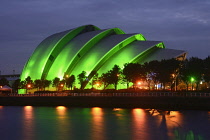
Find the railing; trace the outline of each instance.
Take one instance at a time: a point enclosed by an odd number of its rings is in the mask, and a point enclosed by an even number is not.
[[[111,96],[118,97],[124,97],[122,96],[131,97],[137,97],[148,96],[146,97],[152,96],[156,97],[165,96],[169,96],[176,97],[174,96],[187,97],[210,97],[210,93],[185,93],[167,92],[147,92],[143,93],[144,92],[140,93],[43,93],[25,94],[12,94],[14,93],[8,94],[8,96],[15,97],[33,97],[40,96],[49,97],[54,96],[52,97],[59,96],[75,96],[73,97],[80,96],[88,96],[92,97],[96,96],[103,97],[113,97]]]

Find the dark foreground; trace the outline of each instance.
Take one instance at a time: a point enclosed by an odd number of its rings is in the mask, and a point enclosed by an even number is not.
[[[97,107],[118,108],[146,108],[157,109],[178,110],[210,110],[210,98],[208,97],[74,97],[69,96],[65,97],[0,97],[0,105],[3,106],[29,106],[27,105],[34,106],[61,106],[80,107]]]

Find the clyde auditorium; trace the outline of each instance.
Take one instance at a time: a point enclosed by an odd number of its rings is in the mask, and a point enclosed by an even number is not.
[[[37,47],[25,65],[22,72],[20,79],[24,81],[26,77],[30,76],[32,80],[44,78],[48,80],[52,80],[56,77],[59,77],[61,79],[66,75],[77,75],[84,71],[88,74],[88,79],[91,79],[96,71],[100,74],[104,73],[112,69],[115,64],[119,65],[121,68],[126,63],[142,63],[154,60],[158,60],[176,58],[182,60],[186,58],[186,52],[181,50],[166,49],[164,43],[160,41],[152,41],[148,40],[141,34],[125,34],[125,32],[118,28],[105,29],[101,29],[93,25],[85,25],[62,32],[54,34],[48,37],[41,42]]]

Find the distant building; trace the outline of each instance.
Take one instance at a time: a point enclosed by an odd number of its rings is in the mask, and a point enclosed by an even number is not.
[[[148,40],[141,34],[125,34],[120,28],[100,29],[93,25],[85,25],[62,32],[54,34],[48,37],[40,43],[32,55],[29,59],[24,68],[21,75],[21,80],[23,80],[29,76],[33,79],[32,80],[44,78],[51,80],[57,77],[62,78],[66,76],[73,75],[77,76],[79,74],[83,71],[87,71],[88,80],[90,80],[94,74],[94,72],[98,72],[99,74],[104,73],[111,69],[115,64],[119,65],[121,68],[126,63],[142,63],[154,60],[158,60],[176,58],[183,61],[186,57],[186,52],[181,50],[167,49],[162,41],[152,41]]]
[[[8,80],[9,82],[9,84],[11,87],[15,80],[16,80],[20,78],[20,74],[12,74],[10,75],[0,75],[0,79],[4,78]]]

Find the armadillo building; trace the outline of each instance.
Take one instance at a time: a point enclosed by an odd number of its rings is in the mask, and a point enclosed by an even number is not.
[[[169,58],[185,59],[186,55],[186,52],[181,50],[166,49],[164,43],[160,41],[152,41],[148,40],[141,34],[125,34],[121,29],[117,28],[105,29],[101,29],[93,25],[85,25],[62,32],[54,34],[48,37],[41,42],[37,47],[25,65],[22,72],[21,76],[21,80],[23,80],[29,76],[33,79],[32,80],[44,78],[51,80],[57,77],[62,78],[66,75],[77,75],[83,71],[86,71],[90,80],[93,75],[93,73],[97,71],[100,74],[106,72],[112,68],[116,64],[122,67],[126,63],[142,63],[147,62],[152,60],[171,59]]]

